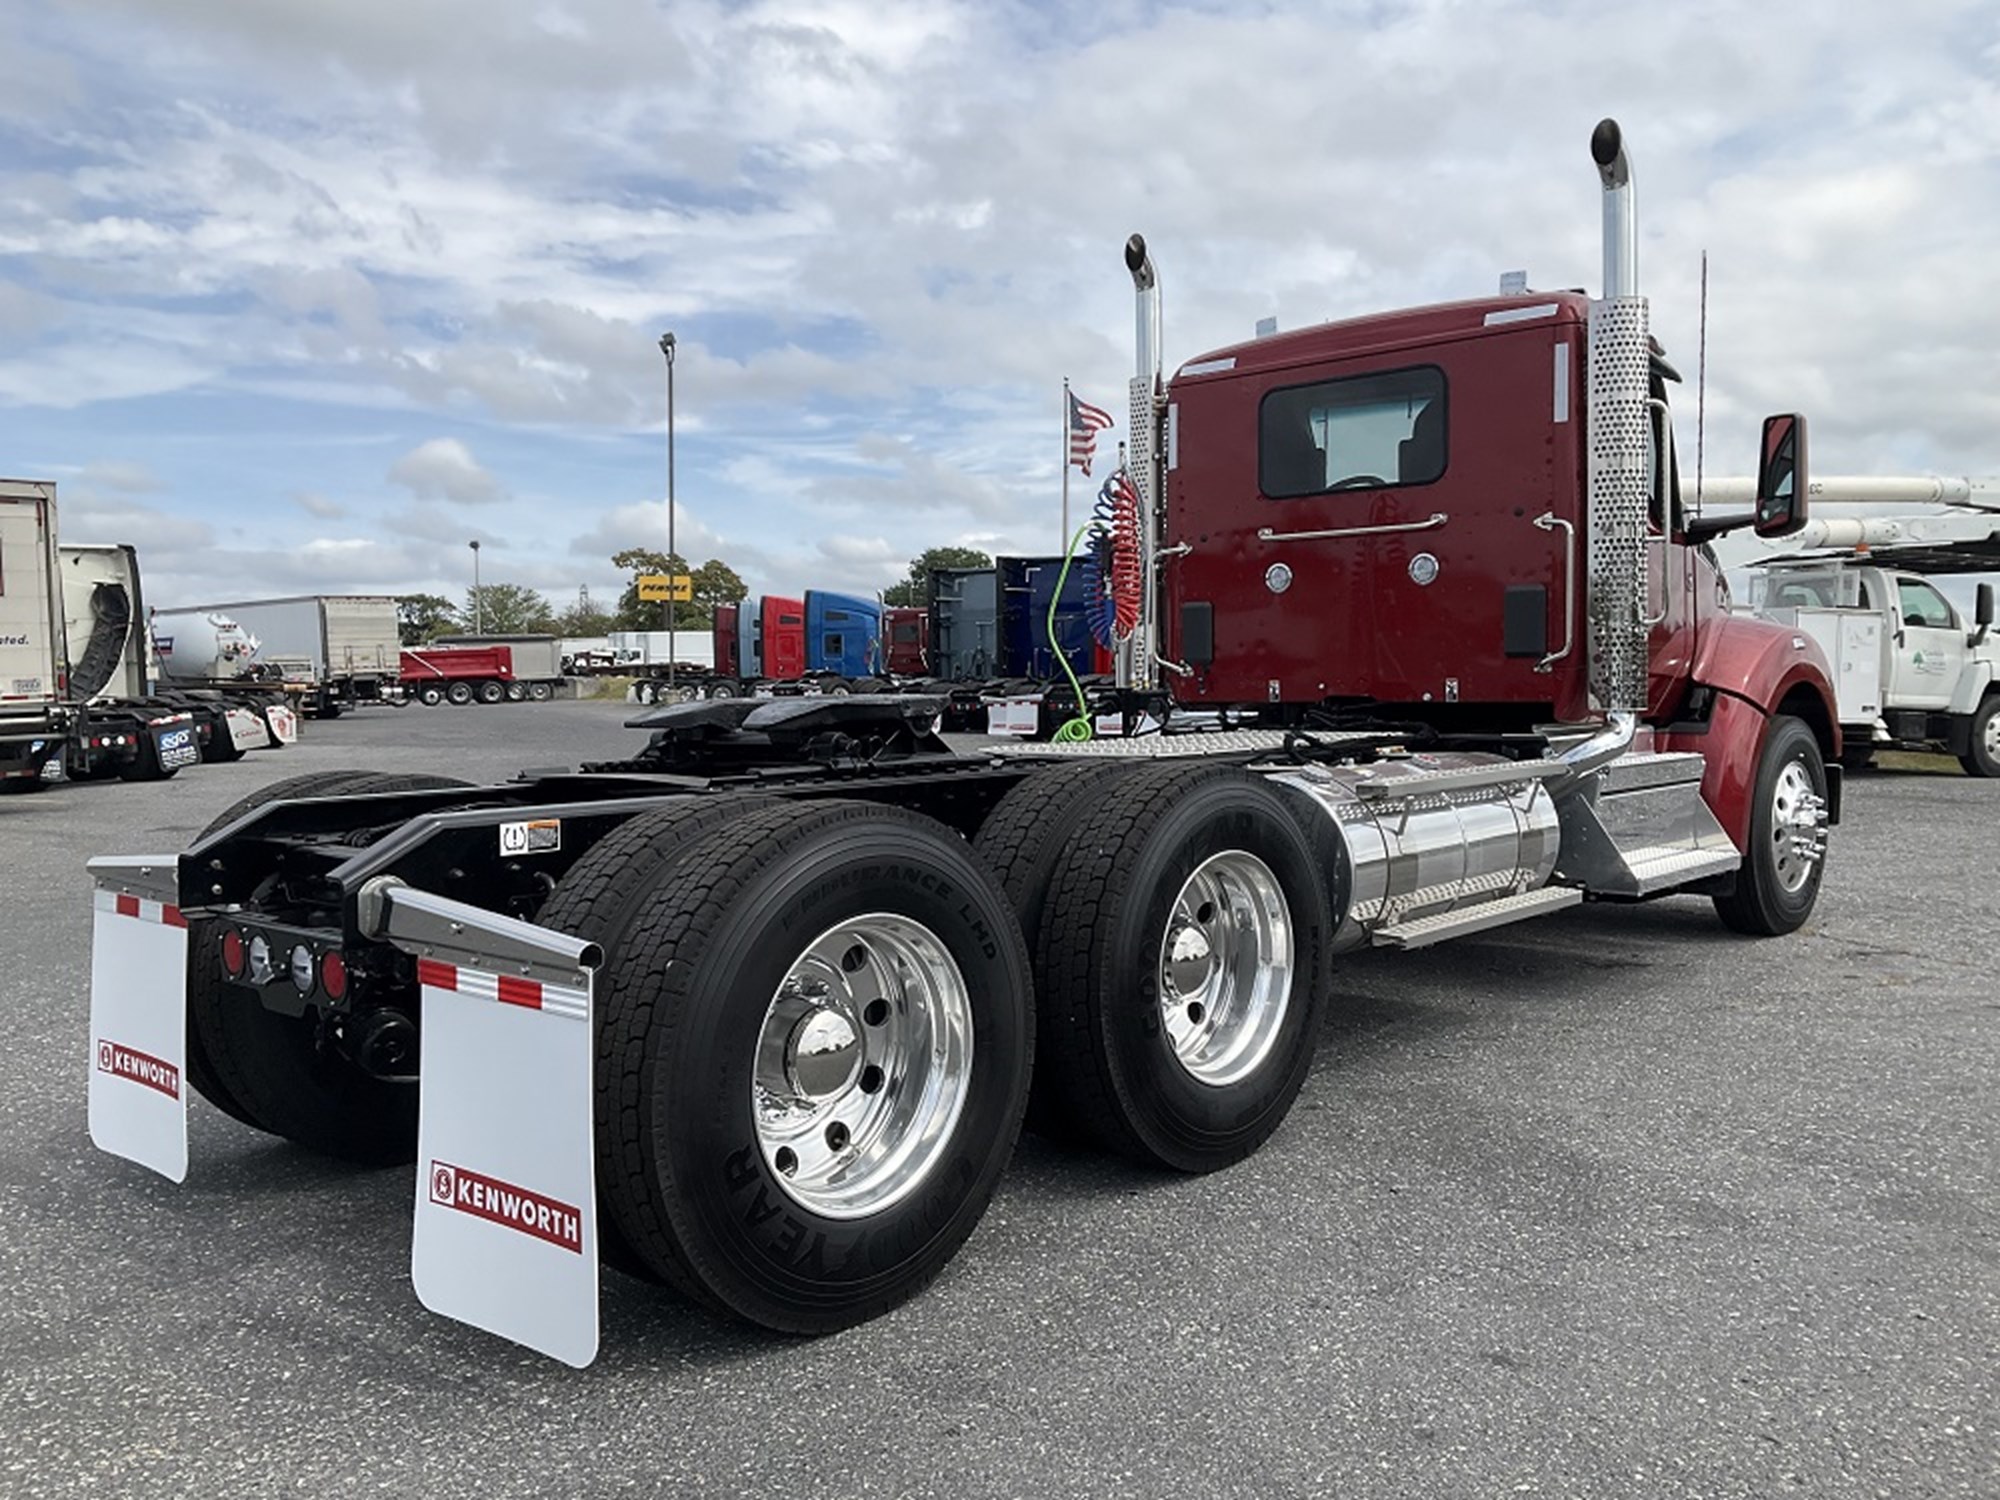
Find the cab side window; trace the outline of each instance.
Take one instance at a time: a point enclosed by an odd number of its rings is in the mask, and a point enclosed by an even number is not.
[[[1949,629],[1956,628],[1956,620],[1948,603],[1934,587],[1920,580],[1898,579],[1899,606],[1905,626]]]

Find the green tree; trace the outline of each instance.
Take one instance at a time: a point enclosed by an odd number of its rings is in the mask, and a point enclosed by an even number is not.
[[[460,622],[451,602],[443,596],[431,594],[414,594],[397,597],[396,604],[400,643],[406,647],[427,643],[438,635],[452,633],[459,628]]]
[[[884,603],[891,605],[911,605],[927,607],[930,602],[930,574],[933,569],[950,568],[983,568],[992,566],[992,558],[981,550],[961,546],[943,546],[928,548],[916,558],[911,559],[907,576],[884,591]]]
[[[546,598],[536,590],[512,583],[494,583],[467,590],[466,602],[459,614],[459,622],[468,629],[476,628],[480,634],[554,633],[555,617]]]
[[[705,618],[705,623],[712,623],[716,607],[723,604],[740,603],[748,594],[747,586],[733,568],[718,559],[710,559],[694,570],[690,578],[694,609]]]
[[[567,637],[591,637],[604,635],[617,627],[615,614],[597,607],[591,597],[587,585],[579,587],[577,600],[556,615],[555,628],[558,634]]]

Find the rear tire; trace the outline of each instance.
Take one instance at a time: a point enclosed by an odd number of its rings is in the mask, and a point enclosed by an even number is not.
[[[446,695],[444,689],[434,684],[430,684],[419,689],[416,695],[418,701],[426,706],[436,706],[444,702]]]
[[[1134,769],[1131,763],[1116,761],[1063,762],[1034,772],[1002,797],[979,828],[974,846],[998,877],[1016,913],[1030,955],[1038,955],[1043,914],[1055,868],[1067,850],[1080,813],[1115,778]],[[1085,1135],[1065,1110],[1054,1049],[1062,1043],[1064,1017],[1050,1014],[1053,990],[1044,983],[1038,966],[1036,978],[1039,1004],[1034,1082],[1026,1119],[1027,1127],[1044,1136],[1069,1142]]]
[[[527,697],[527,689],[525,684],[518,682],[511,682],[505,686],[505,697],[508,702],[521,702]]]
[[[1239,767],[1157,764],[1138,768],[1079,822],[1052,875],[1040,936],[1041,1014],[1057,1034],[1043,1050],[1054,1064],[1063,1111],[1102,1146],[1148,1163],[1191,1172],[1214,1171],[1251,1154],[1281,1125],[1311,1065],[1324,993],[1329,917],[1324,884],[1305,833],[1276,790]]]
[[[553,695],[553,689],[551,684],[537,681],[529,685],[527,689],[527,694],[530,700],[536,702],[545,702],[550,700]]]
[[[293,1018],[265,1009],[253,995],[227,982],[221,971],[217,923],[212,919],[190,923],[189,1015],[190,1081],[220,1107],[251,1126],[318,1152],[365,1165],[384,1165],[411,1160],[416,1146],[418,1085],[374,1079],[343,1057],[318,1046],[316,1014]],[[380,793],[465,786],[463,782],[444,777],[336,771],[290,778],[245,797],[208,826],[204,837],[255,807],[279,798]],[[214,1094],[204,1085],[192,1063],[198,1039]]]
[[[157,747],[150,735],[141,735],[134,758],[117,763],[116,774],[119,779],[128,782],[150,782],[171,779],[178,774],[179,767],[169,769],[162,766],[158,758]]]
[[[462,681],[453,681],[445,690],[446,701],[455,706],[463,706],[472,702],[474,694],[472,684]]]
[[[772,804],[773,798],[758,795],[696,796],[632,818],[604,837],[567,872],[535,918],[538,924],[598,943],[606,956],[599,972],[608,972],[619,960],[622,942],[634,915],[696,838]],[[626,1242],[610,1214],[600,1216],[599,1245],[602,1260],[616,1270],[654,1281],[661,1279]],[[619,1060],[607,1052],[602,1006],[598,1008],[597,1070],[601,1078],[620,1066]],[[610,1191],[608,1180],[599,1184],[600,1198]]]
[[[739,693],[737,685],[727,681],[719,681],[714,683],[709,687],[707,695],[710,699],[728,699],[735,698]]]
[[[607,1208],[632,1246],[667,1281],[746,1320],[783,1332],[829,1332],[886,1312],[931,1282],[979,1222],[1012,1149],[1027,1095],[1034,1023],[1027,957],[1005,895],[960,839],[940,823],[902,809],[845,801],[759,811],[694,843],[633,917],[620,961],[603,971],[604,1054],[617,1064],[599,1071],[598,1137]]]
[[[1990,694],[1982,702],[1971,718],[1967,751],[1958,758],[1967,775],[1984,778],[2000,777],[2000,694]]]
[[[1811,914],[1825,867],[1827,778],[1818,743],[1811,729],[1798,718],[1779,714],[1768,722],[1754,786],[1749,845],[1730,892],[1714,897],[1715,910],[1727,927],[1745,935],[1774,936],[1797,930]]]
[[[480,682],[476,690],[477,699],[483,705],[496,705],[506,700],[508,690],[502,683],[492,680]]]

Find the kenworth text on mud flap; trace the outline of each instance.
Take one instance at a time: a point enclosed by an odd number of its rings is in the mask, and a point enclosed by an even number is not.
[[[1724,609],[1718,575],[1679,509],[1665,378],[1635,283],[1631,182],[1615,123],[1591,139],[1606,198],[1605,296],[1527,294],[1335,323],[1211,353],[1161,381],[1154,270],[1139,240],[1128,246],[1141,337],[1133,416],[1139,595],[1119,647],[1119,681],[1136,697],[1235,712],[1233,729],[955,755],[932,730],[938,700],[896,695],[689,703],[635,716],[652,738],[632,759],[481,787],[355,771],[292,779],[243,799],[182,854],[96,860],[91,1129],[100,1146],[181,1176],[188,1087],[252,1127],[355,1161],[418,1161],[414,1277],[425,1304],[577,1363],[594,1352],[597,1261],[666,1283],[700,1304],[777,1330],[829,1331],[883,1312],[928,1284],[973,1230],[1027,1121],[1170,1170],[1210,1172],[1253,1153],[1283,1120],[1309,1069],[1335,954],[1364,945],[1413,948],[1583,902],[1699,892],[1740,932],[1783,934],[1811,914],[1838,799],[1838,734],[1824,661],[1807,637]],[[1766,422],[1757,526],[1776,535],[1804,519],[1805,426],[1789,415]]]

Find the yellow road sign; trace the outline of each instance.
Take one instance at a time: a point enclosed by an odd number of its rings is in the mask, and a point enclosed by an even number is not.
[[[641,602],[692,602],[691,575],[640,575],[637,580],[639,598]]]

